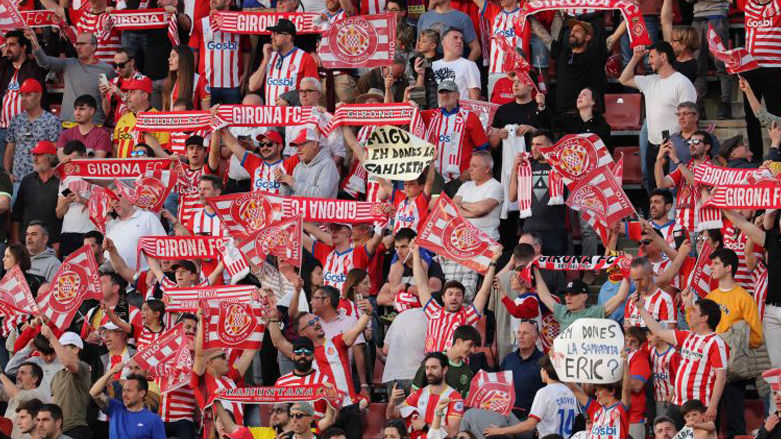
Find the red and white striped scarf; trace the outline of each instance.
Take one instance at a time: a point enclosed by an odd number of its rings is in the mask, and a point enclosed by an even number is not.
[[[531,204],[532,200],[532,171],[530,159],[531,153],[521,153],[521,158],[520,165],[518,169],[518,190],[517,194],[518,200],[518,205],[521,218],[527,218],[532,216]]]
[[[394,125],[410,125],[410,132],[419,137],[423,137],[425,129],[420,116],[418,108],[404,103],[381,104],[356,104],[342,105],[335,111],[334,116],[325,128],[324,135],[329,135],[333,129],[344,125],[351,126],[371,126]]]
[[[54,11],[44,10],[36,10],[32,11],[20,11],[23,18],[30,28],[53,27],[57,27],[63,35],[65,35],[72,45],[75,45],[76,38],[76,34],[73,28],[69,27],[66,22],[57,15]]]
[[[243,11],[239,12],[231,11],[211,11],[210,16],[210,24],[212,31],[250,35],[270,35],[271,31],[266,28],[277,25],[278,21],[283,18],[292,21],[296,28],[296,34],[304,34],[319,33],[323,30],[321,26],[322,15],[317,13],[288,13]]]
[[[209,129],[212,119],[210,111],[172,111],[170,112],[142,112],[138,114],[136,122],[136,130],[140,131],[161,132],[189,132]]]
[[[69,162],[58,165],[54,171],[61,180],[68,176],[96,179],[135,178],[139,177],[147,172],[152,172],[158,169],[168,169],[172,161],[168,159],[147,159],[126,158],[122,159],[95,159],[73,160]]]
[[[169,39],[173,45],[180,45],[176,15],[167,13],[164,9],[143,9],[141,10],[115,10],[111,12],[103,31],[104,32],[103,39],[106,39],[113,29],[137,31],[141,30],[162,29],[167,28]]]
[[[563,191],[564,193],[564,184],[563,180],[558,172],[553,168],[549,171],[548,180],[549,200],[548,205],[564,205]]]
[[[208,236],[143,236],[138,243],[138,256],[139,260],[142,253],[158,259],[174,260],[191,259],[212,259],[221,257],[228,273],[234,281],[246,276],[249,270],[249,266],[236,248],[232,238]]]

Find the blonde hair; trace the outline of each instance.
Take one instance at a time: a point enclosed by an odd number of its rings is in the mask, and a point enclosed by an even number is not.
[[[690,27],[682,26],[677,26],[673,28],[672,39],[675,40],[679,40],[681,44],[687,48],[692,52],[698,50],[700,46],[700,40],[699,36],[697,32],[694,28]]]

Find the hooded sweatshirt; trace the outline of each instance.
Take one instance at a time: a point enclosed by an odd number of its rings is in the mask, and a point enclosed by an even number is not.
[[[31,257],[31,266],[27,273],[43,277],[50,283],[54,277],[61,264],[61,262],[56,256],[54,249],[47,247],[44,251],[37,255]]]
[[[317,155],[307,164],[302,161],[296,165],[293,171],[294,182],[292,186],[292,195],[299,197],[327,198],[336,199],[338,190],[339,174],[335,163],[328,151],[321,148]]]

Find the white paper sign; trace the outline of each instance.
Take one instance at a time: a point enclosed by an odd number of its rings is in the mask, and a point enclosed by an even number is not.
[[[605,384],[620,381],[623,375],[623,360],[620,354],[624,348],[624,335],[619,325],[615,321],[606,319],[582,318],[577,320],[558,335],[554,341],[551,356],[552,362],[560,380],[566,382]]]
[[[432,144],[397,127],[391,126],[383,126],[376,129],[369,137],[367,142],[365,160],[363,164],[368,173],[378,177],[393,180],[411,181],[417,179],[426,169],[434,154],[435,148]]]

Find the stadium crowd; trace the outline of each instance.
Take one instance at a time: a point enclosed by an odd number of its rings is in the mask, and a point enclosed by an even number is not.
[[[717,185],[701,184],[700,166],[779,172],[781,129],[781,0],[638,0],[650,45],[632,44],[638,22],[624,20],[617,1],[547,2],[558,6],[527,16],[524,35],[516,25],[525,0],[256,0],[58,0],[10,0],[23,12],[49,10],[63,25],[10,30],[4,33],[0,69],[0,250],[2,254],[0,373],[0,437],[41,439],[212,438],[445,438],[638,439],[779,437],[781,343],[768,343],[781,334],[781,243],[777,199],[744,209],[704,207]],[[395,207],[387,221],[304,221],[300,241],[301,262],[276,255],[246,256],[250,273],[235,274],[227,257],[172,260],[156,256],[141,243],[167,236],[227,237],[234,232],[212,198],[257,191],[281,196],[366,201]],[[571,182],[562,187],[559,159],[546,153],[566,135],[597,135],[612,166],[627,140],[605,115],[610,92],[642,97],[645,110],[636,134],[640,158],[624,157],[623,178],[642,183],[625,188],[636,214],[604,225],[570,204]],[[366,171],[367,145],[376,126],[338,125],[325,135],[324,130],[342,105],[409,103],[423,123],[419,135],[436,150],[416,179],[388,181]],[[396,21],[394,60],[383,67],[323,68],[323,43],[317,33],[301,33],[302,13],[316,13],[318,21],[331,25],[352,16],[391,13]],[[554,337],[583,318],[613,320],[623,329],[622,378],[610,383],[565,382],[551,349]],[[172,292],[235,284],[258,287],[251,305],[260,313],[235,316],[263,322],[262,343],[237,349],[209,348],[210,331],[225,330],[200,300],[188,311],[170,310]],[[222,105],[312,107],[318,123],[247,127],[216,124],[205,130],[173,132],[137,128],[141,113],[208,111],[218,121]],[[160,211],[143,209],[120,180],[68,174],[66,164],[155,158],[170,164],[175,182]],[[215,399],[215,393],[248,387],[303,388],[338,389],[336,401]],[[217,11],[291,13],[268,27],[268,35],[245,35],[216,28]],[[468,403],[484,384],[480,371],[505,372],[514,396],[509,412]],[[154,351],[173,327],[181,329],[186,368],[151,367],[135,353]],[[64,321],[52,302],[82,289],[76,256],[96,261],[95,291]],[[171,43],[170,29],[112,27],[111,13],[163,9],[182,44]],[[436,240],[490,241],[482,271],[469,260],[426,248]],[[736,76],[708,49],[714,34],[730,47],[743,44],[757,65]],[[466,236],[433,231],[429,211],[452,199],[449,215],[467,221]],[[736,102],[744,102],[745,135],[719,139],[704,120],[731,120]],[[569,261],[626,259],[628,264],[576,270],[538,263],[549,256],[583,256]],[[18,311],[23,283],[41,308]],[[106,195],[106,215],[97,216],[92,202]],[[593,159],[590,151],[570,150],[578,164]]]

